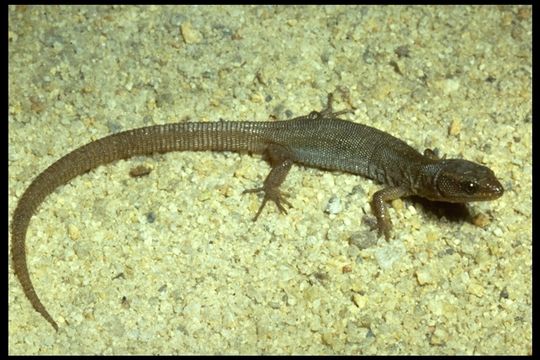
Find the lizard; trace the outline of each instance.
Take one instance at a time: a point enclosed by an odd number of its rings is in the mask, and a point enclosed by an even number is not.
[[[13,214],[11,226],[11,251],[13,268],[25,295],[35,309],[58,331],[58,325],[42,303],[35,290],[29,274],[26,257],[26,234],[31,218],[45,198],[57,188],[74,178],[99,166],[135,156],[176,151],[193,151],[244,152],[262,154],[272,167],[261,187],[244,191],[244,193],[263,192],[263,199],[253,219],[257,220],[268,201],[274,202],[281,213],[286,213],[291,204],[281,192],[280,188],[293,164],[361,175],[387,186],[373,194],[371,204],[372,210],[377,220],[378,235],[389,239],[392,225],[388,213],[386,202],[406,196],[415,195],[431,200],[458,203],[493,200],[503,195],[504,189],[492,170],[487,167],[467,160],[439,158],[434,151],[427,149],[422,154],[403,141],[385,132],[369,126],[339,118],[352,110],[333,111],[332,104],[333,98],[330,92],[325,109],[287,120],[279,121],[244,121],[188,122],[149,126],[115,133],[89,143],[72,151],[55,162],[38,175],[26,189],[20,198]]]

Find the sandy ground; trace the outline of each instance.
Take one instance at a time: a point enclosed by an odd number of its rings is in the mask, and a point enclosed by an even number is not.
[[[436,147],[443,154],[486,164],[498,175],[507,192],[497,201],[469,204],[472,216],[479,216],[481,227],[464,220],[449,221],[406,199],[392,203],[394,238],[387,243],[370,230],[369,199],[382,186],[359,176],[294,167],[283,186],[294,208],[282,216],[271,203],[256,223],[250,222],[261,201],[257,195],[241,195],[244,189],[260,186],[270,167],[258,156],[223,153],[173,153],[116,162],[80,176],[47,197],[29,226],[27,245],[29,268],[39,296],[60,326],[58,334],[31,306],[9,267],[9,353],[14,354],[524,354],[532,353],[531,246],[532,239],[531,140],[532,7],[501,6],[381,7],[174,7],[16,6],[9,9],[9,221],[20,196],[35,176],[60,157],[86,143],[117,131],[155,124],[196,121],[289,119],[323,107],[327,92],[336,93],[336,109],[354,109],[346,118],[380,128],[401,138],[419,150]],[[128,171],[141,164],[153,169],[147,177],[131,178]]]

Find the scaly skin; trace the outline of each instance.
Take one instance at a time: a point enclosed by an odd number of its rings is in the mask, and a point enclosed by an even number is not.
[[[332,112],[330,94],[327,109],[287,121],[271,122],[246,122],[182,123],[146,127],[114,134],[92,142],[75,150],[58,160],[36,177],[21,197],[13,214],[11,251],[15,273],[21,284],[25,294],[35,309],[58,331],[58,326],[44,306],[36,293],[28,272],[25,247],[26,232],[31,218],[44,199],[57,188],[79,175],[104,164],[138,155],[145,155],[175,151],[223,151],[246,152],[265,154],[272,167],[262,187],[245,192],[264,192],[264,198],[254,220],[258,218],[268,200],[274,201],[281,212],[286,212],[284,205],[291,206],[279,190],[293,163],[329,170],[337,170],[365,176],[388,186],[373,195],[372,207],[378,223],[379,233],[390,239],[391,223],[387,213],[386,202],[403,196],[416,195],[433,200],[453,202],[465,202],[496,199],[502,195],[504,190],[492,171],[486,167],[469,161],[458,159],[439,159],[429,149],[422,155],[404,142],[384,132],[368,126],[339,119],[338,116],[348,111]]]

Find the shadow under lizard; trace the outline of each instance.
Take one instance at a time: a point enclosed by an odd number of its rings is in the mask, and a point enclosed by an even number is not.
[[[263,200],[253,220],[257,220],[268,200],[274,201],[280,212],[287,213],[284,205],[291,206],[279,190],[292,165],[296,164],[328,170],[336,170],[364,176],[387,186],[374,194],[371,203],[377,222],[379,236],[384,235],[386,239],[390,238],[391,223],[385,202],[406,196],[415,195],[432,200],[459,203],[496,199],[503,195],[504,189],[491,170],[484,166],[462,159],[440,159],[428,148],[423,155],[398,138],[372,127],[340,119],[339,116],[350,111],[333,112],[331,93],[326,108],[320,112],[314,111],[307,115],[285,121],[269,122],[240,121],[236,122],[191,122],[149,126],[113,134],[89,143],[69,153],[51,165],[34,179],[22,195],[13,214],[11,226],[12,234],[11,252],[14,271],[23,288],[24,293],[34,308],[58,331],[58,326],[38,297],[31,280],[27,265],[25,245],[26,232],[32,217],[43,200],[58,187],[65,184],[73,178],[101,165],[134,156],[175,151],[225,151],[263,154],[270,163],[271,169],[261,188],[247,190],[243,192],[264,192]]]

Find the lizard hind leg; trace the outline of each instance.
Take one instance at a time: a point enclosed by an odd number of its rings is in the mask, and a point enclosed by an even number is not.
[[[327,96],[327,102],[326,107],[319,112],[316,113],[321,117],[325,117],[336,118],[341,115],[349,113],[353,113],[353,110],[349,109],[342,110],[335,112],[333,110],[333,93],[329,93]]]
[[[261,213],[266,204],[269,200],[273,201],[276,205],[281,213],[288,213],[284,205],[285,205],[292,209],[292,205],[287,201],[286,196],[279,188],[285,179],[293,163],[291,159],[290,152],[287,148],[276,144],[270,144],[266,150],[266,154],[271,164],[272,168],[270,172],[267,176],[262,187],[253,189],[244,190],[243,193],[249,193],[264,192],[264,197],[260,206],[253,220],[256,221]]]
[[[269,188],[261,187],[263,188],[248,189],[243,191],[243,193],[247,193],[264,192],[264,197],[260,206],[256,214],[253,219],[253,221],[256,221],[264,208],[269,199],[274,202],[280,211],[282,213],[287,214],[287,211],[283,204],[287,205],[290,209],[292,206],[288,201],[283,193],[279,189],[275,188]]]

